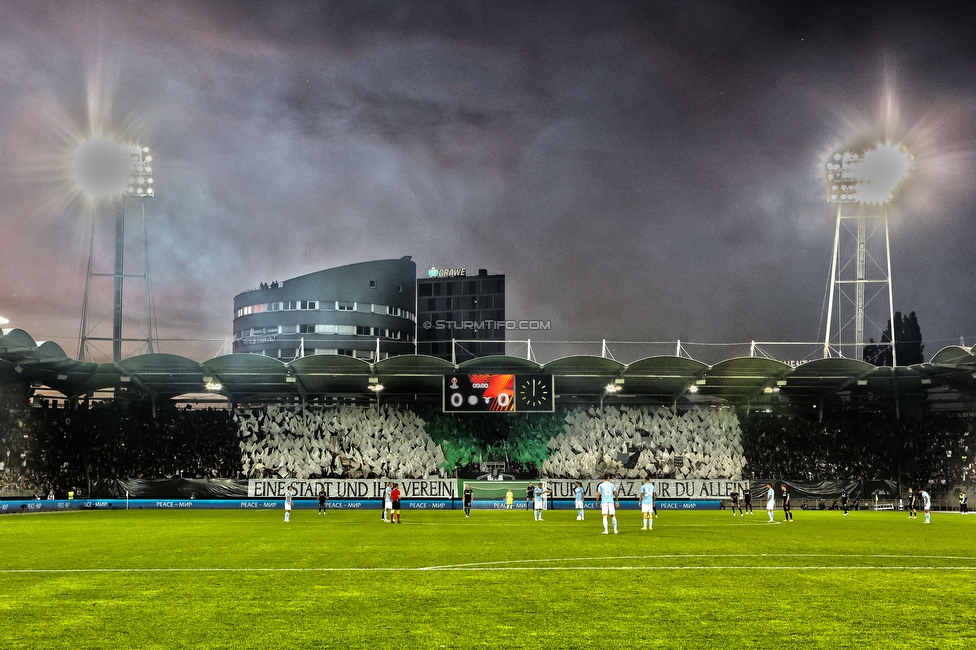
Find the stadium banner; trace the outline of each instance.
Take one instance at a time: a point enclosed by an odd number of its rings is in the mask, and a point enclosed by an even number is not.
[[[397,482],[402,494],[401,501],[418,500],[457,499],[456,479],[429,478],[425,479],[381,479],[252,479],[248,481],[247,498],[284,498],[285,490],[292,485],[298,490],[297,499],[315,499],[322,489],[330,499],[382,499],[388,482]]]
[[[720,510],[722,504],[721,500],[679,499],[675,500],[655,500],[655,506],[660,510]],[[487,500],[475,500],[472,505],[473,509],[480,510],[503,510],[508,509],[506,501],[492,498]],[[547,510],[575,510],[575,504],[573,500],[563,499],[551,499],[545,498],[543,508]],[[640,504],[635,500],[621,500],[619,510],[640,510]],[[599,512],[600,508],[594,499],[586,499],[584,503],[584,510]],[[511,510],[525,510],[529,509],[524,499],[520,502],[514,500]]]
[[[38,500],[0,500],[0,514],[30,513],[87,510],[135,510],[148,509],[171,510],[227,509],[244,510],[283,510],[283,499],[273,498],[259,499],[110,499]],[[340,509],[376,510],[382,507],[379,499],[330,499],[326,507],[331,510]],[[401,509],[450,510],[453,502],[448,499],[409,499],[401,501]],[[316,510],[318,506],[317,500],[295,499],[293,510]]]
[[[662,500],[676,499],[681,500],[717,500],[728,499],[731,492],[736,491],[741,495],[748,482],[740,480],[692,480],[652,479],[656,498]],[[458,480],[458,492],[463,491],[465,484],[471,485],[474,492],[474,501],[478,501],[480,495],[490,499],[501,499],[507,489],[513,491],[514,503],[526,501],[526,488],[531,484],[537,486],[539,482],[543,483],[545,489],[549,490],[548,498],[556,500],[573,500],[576,480],[570,479],[550,479],[516,481]],[[643,479],[611,479],[618,489],[618,495],[621,501],[637,498]],[[594,500],[600,480],[580,480],[585,500]]]
[[[739,480],[693,480],[651,479],[655,489],[655,498],[659,500],[683,499],[698,500],[728,499],[731,492],[736,491],[741,495],[747,482]],[[611,479],[618,489],[618,495],[621,501],[632,499],[636,501],[643,479]],[[547,487],[552,493],[552,497],[558,499],[563,498],[572,499],[576,480],[550,479]],[[597,487],[602,481],[593,480],[589,481],[580,481],[584,491],[584,499],[594,499]]]
[[[247,486],[245,481],[234,479],[200,479],[175,477],[160,479],[118,479],[111,481],[100,489],[91,493],[117,498],[157,498],[164,499],[183,498],[188,499],[193,498],[202,499],[243,498],[247,496]]]

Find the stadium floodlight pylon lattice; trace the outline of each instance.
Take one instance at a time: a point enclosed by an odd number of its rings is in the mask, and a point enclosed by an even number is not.
[[[879,332],[884,330],[884,319],[894,322],[888,218],[888,205],[896,197],[900,187],[911,171],[913,158],[905,147],[888,144],[859,150],[835,152],[826,163],[828,203],[837,207],[823,354],[824,359],[835,356],[864,360],[864,322],[869,321]],[[897,365],[893,340],[878,345],[890,345],[893,365]]]
[[[124,144],[102,136],[93,136],[79,145],[74,155],[75,181],[93,208],[93,215],[84,299],[81,322],[78,360],[90,360],[92,344],[99,341],[112,341],[112,361],[117,363],[123,359],[123,342],[138,343],[137,352],[154,353],[154,326],[146,219],[145,199],[155,197],[155,187],[152,172],[152,158],[148,147],[136,144]],[[123,335],[123,288],[125,279],[142,280],[145,288],[145,337],[125,339]],[[95,271],[96,235],[99,223],[98,212],[106,201],[114,204],[114,267],[111,273]],[[125,222],[127,201],[138,200],[142,226],[142,262],[140,272],[126,274],[124,262],[126,245]],[[112,337],[96,336],[96,330],[100,321],[91,314],[92,282],[94,278],[113,278],[113,296]]]

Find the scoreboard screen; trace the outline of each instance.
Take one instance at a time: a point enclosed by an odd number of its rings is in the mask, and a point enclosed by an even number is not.
[[[552,375],[510,374],[481,374],[461,374],[445,375],[443,402],[443,412],[529,412],[533,411],[552,412],[554,408],[554,400]]]

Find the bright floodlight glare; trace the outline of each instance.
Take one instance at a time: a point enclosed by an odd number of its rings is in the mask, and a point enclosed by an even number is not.
[[[905,150],[896,146],[887,145],[865,152],[860,168],[860,174],[863,184],[858,187],[858,200],[867,203],[881,203],[891,200],[899,186],[907,177],[912,165],[912,156]]]
[[[1,316],[0,317],[0,325],[5,325],[9,323],[10,321],[7,319]]]
[[[144,197],[154,195],[151,173],[152,169],[148,163],[151,159],[148,147],[136,145],[126,145],[102,136],[93,136],[80,144],[75,153],[73,163],[74,173],[77,184],[89,197],[94,198],[117,195],[124,195]]]
[[[884,203],[892,200],[901,184],[913,169],[913,157],[906,148],[893,145],[882,145],[861,153],[851,152],[835,153],[832,157],[832,161],[826,163],[828,186],[828,200],[832,203]]]

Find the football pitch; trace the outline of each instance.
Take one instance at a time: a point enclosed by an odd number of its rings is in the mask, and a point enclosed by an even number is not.
[[[0,648],[584,648],[972,648],[976,640],[976,517],[934,512],[930,526],[899,512],[795,512],[795,522],[769,524],[764,511],[738,518],[725,511],[662,512],[651,532],[641,531],[638,511],[620,512],[620,535],[603,535],[600,516],[590,510],[582,523],[572,511],[547,511],[541,523],[525,511],[474,511],[469,519],[459,511],[405,511],[401,525],[382,524],[379,511],[296,510],[286,525],[282,511],[182,511],[130,510],[0,516]]]

